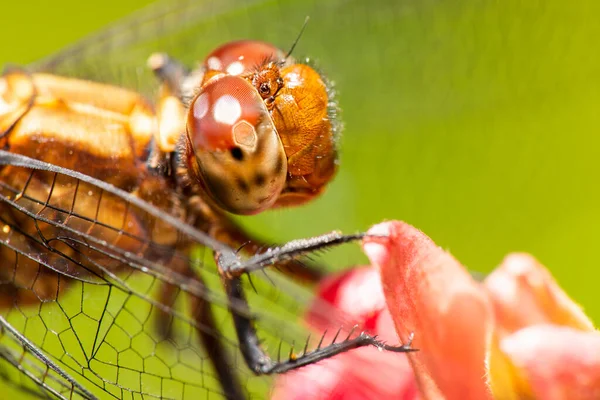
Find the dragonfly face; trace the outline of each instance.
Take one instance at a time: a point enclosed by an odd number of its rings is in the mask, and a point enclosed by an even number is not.
[[[246,364],[253,374],[261,375],[284,372],[333,355],[341,349],[380,344],[367,335],[331,347],[321,346],[307,357],[290,353],[289,360],[277,361],[260,346],[256,331],[262,329],[280,341],[292,330],[271,308],[289,293],[274,283],[279,292],[258,319],[248,304],[241,275],[275,264],[288,276],[315,283],[322,273],[294,258],[312,249],[357,238],[327,235],[314,242],[300,242],[243,260],[233,250],[241,247],[252,256],[267,246],[238,227],[226,213],[253,214],[275,207],[303,204],[321,193],[336,171],[334,105],[325,79],[312,68],[286,57],[273,46],[260,42],[244,41],[226,44],[208,55],[201,69],[190,72],[169,57],[154,57],[150,63],[162,84],[155,110],[140,94],[119,87],[37,72],[9,71],[0,79],[0,138],[4,151],[0,155],[0,173],[1,273],[0,302],[6,311],[38,306],[45,329],[62,344],[59,349],[48,347],[44,338],[22,347],[47,366],[55,362],[60,378],[50,383],[42,372],[31,380],[49,392],[74,393],[85,398],[101,397],[112,388],[114,397],[142,394],[168,398],[204,398],[215,392],[229,398],[244,398],[249,389],[239,381]],[[218,268],[193,268],[199,262],[191,255],[197,244],[214,251]],[[79,286],[81,293],[95,293],[80,298],[81,310],[72,311],[66,299]],[[67,321],[59,330],[41,309],[52,306],[51,314]],[[0,357],[16,366],[19,356],[8,346]],[[219,328],[222,310],[229,314],[230,337]],[[134,372],[142,386],[123,382],[124,371]],[[24,329],[12,335],[20,340],[34,334]],[[335,312],[323,305],[323,314],[334,319]],[[0,321],[8,333],[12,327],[9,318]],[[98,313],[88,310],[95,303],[102,304]],[[224,283],[220,291],[210,285]]]
[[[202,188],[213,200],[227,211],[240,214],[253,214],[274,206],[286,206],[304,203],[320,194],[335,172],[336,150],[334,146],[333,102],[323,79],[313,68],[282,56],[281,51],[263,42],[246,40],[225,44],[214,51],[205,59],[201,89],[190,104],[186,127],[187,149],[193,150],[195,156],[187,155],[188,167]]]

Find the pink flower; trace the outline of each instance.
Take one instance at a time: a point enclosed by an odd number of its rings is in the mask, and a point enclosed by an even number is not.
[[[355,350],[286,375],[278,380],[273,397],[277,399],[483,399],[600,399],[600,334],[578,306],[565,294],[545,268],[529,255],[515,254],[507,256],[500,266],[481,283],[474,280],[465,268],[448,253],[438,247],[422,232],[403,222],[388,222],[373,227],[362,247],[373,265],[369,268],[359,268],[331,277],[321,285],[318,297],[334,305],[354,323],[392,344],[408,341],[410,334],[414,332],[413,346],[420,351],[406,355],[384,352],[371,348]],[[320,331],[338,329],[319,316],[316,307],[308,314],[307,322]]]

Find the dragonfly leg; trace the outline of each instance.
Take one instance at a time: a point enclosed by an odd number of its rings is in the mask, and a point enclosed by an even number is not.
[[[261,347],[253,321],[237,312],[242,304],[248,308],[244,314],[248,315],[249,307],[242,289],[240,278],[233,278],[225,283],[227,294],[231,304],[236,304],[236,310],[231,310],[242,354],[249,368],[257,375],[282,373],[318,362],[349,350],[366,346],[373,346],[383,350],[395,352],[412,352],[416,350],[411,347],[411,342],[398,346],[389,346],[375,337],[365,332],[361,332],[358,336],[352,337],[353,331],[342,341],[335,343],[335,339],[331,344],[321,347],[321,342],[316,349],[311,351],[305,351],[301,355],[291,354],[284,360],[272,360]]]
[[[242,253],[251,256],[261,253],[274,245],[268,245],[247,232],[228,216],[224,213],[207,206],[204,200],[197,196],[190,200],[190,206],[196,216],[197,221],[194,225],[200,230],[207,232],[210,236],[234,249],[238,249],[237,253]],[[314,284],[320,281],[326,274],[326,268],[312,263],[291,258],[286,260],[279,260],[276,266],[279,271],[301,284]],[[231,258],[237,258],[234,254]]]
[[[239,248],[241,252],[251,256],[262,253],[271,247],[266,244],[250,236],[243,229],[229,221],[225,227],[222,221],[219,225],[214,225],[219,227],[211,229],[212,236],[234,248]],[[320,281],[326,274],[326,268],[307,262],[292,258],[278,260],[276,267],[282,273],[300,283],[309,284],[314,284]]]
[[[235,255],[223,253],[218,255],[218,265],[222,276],[229,278],[236,278],[244,274],[263,269],[274,264],[278,266],[284,263],[288,263],[308,253],[346,243],[363,239],[367,234],[361,233],[349,235],[343,235],[338,232],[332,232],[330,233],[310,238],[291,241],[282,246],[270,248],[245,260],[241,260]]]

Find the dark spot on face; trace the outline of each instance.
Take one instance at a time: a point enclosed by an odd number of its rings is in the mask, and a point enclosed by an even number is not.
[[[244,157],[242,150],[238,147],[235,147],[230,150],[231,155],[234,159],[238,161],[242,161]]]
[[[249,193],[250,189],[248,182],[245,181],[244,178],[238,176],[235,180],[236,184],[241,191],[245,193]]]
[[[230,193],[230,189],[225,185],[220,182],[211,181],[208,185],[207,189],[212,198],[218,203],[222,205],[227,204],[227,200],[231,197]]]
[[[265,184],[266,180],[266,179],[265,175],[261,173],[257,173],[254,178],[254,181],[257,186],[262,186]]]
[[[274,175],[279,175],[283,168],[284,164],[284,158],[282,157],[280,157],[277,162],[274,169]]]

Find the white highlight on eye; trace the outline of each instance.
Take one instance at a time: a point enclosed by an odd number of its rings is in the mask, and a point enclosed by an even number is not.
[[[244,67],[242,63],[238,61],[231,63],[227,68],[226,72],[231,75],[239,75],[244,71]]]
[[[208,95],[204,93],[203,93],[198,96],[198,97],[194,103],[193,111],[195,119],[202,119],[207,113],[209,108],[208,99]]]
[[[241,147],[245,148],[250,151],[254,151],[256,147],[257,141],[257,134],[255,129],[248,121],[243,120],[236,123],[232,128],[233,138],[236,144]]]
[[[222,64],[219,58],[212,56],[214,57],[210,57],[207,61],[207,65],[210,70],[215,70],[219,71],[222,70]]]
[[[242,113],[241,105],[238,100],[234,97],[230,95],[223,95],[216,101],[213,110],[213,114],[215,121],[225,124],[232,125],[239,119]]]

